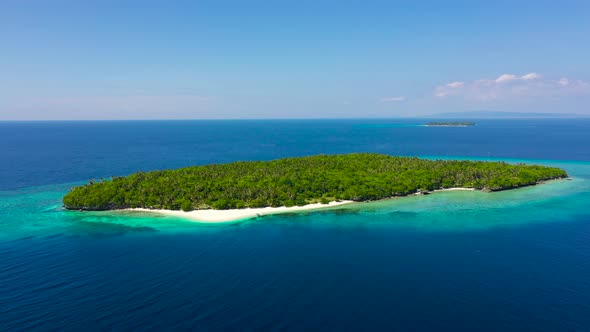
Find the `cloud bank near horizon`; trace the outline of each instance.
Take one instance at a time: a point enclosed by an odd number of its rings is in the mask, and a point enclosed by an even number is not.
[[[419,116],[437,113],[447,110],[493,109],[498,111],[537,112],[557,112],[587,114],[587,112],[560,106],[572,102],[578,104],[590,96],[590,82],[565,77],[549,78],[535,71],[519,75],[506,73],[493,78],[477,79],[470,81],[453,81],[435,87],[433,93],[424,92],[420,95],[395,95],[371,100],[360,96],[348,96],[353,100],[335,101],[329,95],[322,99],[299,99],[295,96],[288,98],[274,95],[270,92],[259,96],[232,94],[210,96],[193,93],[149,94],[150,90],[130,89],[128,94],[113,91],[112,95],[107,94],[83,96],[72,96],[19,98],[4,98],[0,100],[0,120],[31,120],[72,119],[76,120],[113,119],[202,119],[295,118],[322,118],[357,117],[361,114],[367,117],[396,117]],[[345,107],[346,111],[339,112],[337,104]]]
[[[457,81],[438,86],[434,90],[434,96],[440,99],[456,97],[461,97],[466,100],[473,101],[516,100],[530,100],[563,98],[587,95],[590,95],[590,83],[582,80],[574,80],[564,77],[556,79],[545,78],[541,75],[535,72],[531,72],[520,76],[513,74],[503,74],[494,79],[477,79],[469,82]]]

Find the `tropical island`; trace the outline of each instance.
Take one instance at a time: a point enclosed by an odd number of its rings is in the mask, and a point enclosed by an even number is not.
[[[429,126],[430,127],[434,126],[455,127],[460,127],[475,126],[476,124],[475,122],[469,121],[452,121],[438,122],[434,121],[436,122],[429,122],[425,123],[425,126]]]
[[[100,211],[104,210],[135,209],[188,211],[275,208],[304,207],[310,204],[330,206],[342,201],[370,201],[442,189],[459,188],[487,191],[498,191],[533,185],[548,180],[568,177],[563,169],[544,166],[481,161],[435,160],[367,153],[355,153],[340,155],[321,155],[263,161],[250,161],[189,167],[172,170],[161,170],[135,173],[125,177],[114,177],[108,180],[91,181],[87,184],[72,188],[63,198],[63,204],[66,209]]]

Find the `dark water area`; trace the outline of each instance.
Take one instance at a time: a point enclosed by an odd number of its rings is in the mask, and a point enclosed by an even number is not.
[[[102,331],[106,330],[297,331],[316,330],[337,331],[590,331],[590,120],[480,120],[475,127],[422,128],[423,120],[296,120],[285,121],[0,122],[0,330]],[[499,193],[450,192],[385,201],[325,211],[270,216],[231,223],[208,224],[161,216],[62,211],[59,199],[74,182],[143,170],[178,167],[196,164],[344,152],[374,152],[405,155],[494,158],[540,163],[566,168],[573,180]]]
[[[6,304],[1,311],[3,330],[40,328],[77,330],[154,329],[179,328],[213,330],[386,330],[390,329],[467,331],[486,330],[585,331],[590,324],[588,279],[589,262],[579,258],[579,251],[589,252],[589,234],[579,235],[579,227],[588,227],[587,222],[569,223],[565,226],[535,227],[513,231],[498,230],[468,234],[389,231],[356,228],[347,230],[311,228],[307,225],[273,225],[270,219],[267,224],[257,227],[236,228],[207,234],[147,235],[65,238],[53,238],[42,242],[23,240],[2,245],[0,300]],[[577,240],[565,246],[555,238],[572,238]]]

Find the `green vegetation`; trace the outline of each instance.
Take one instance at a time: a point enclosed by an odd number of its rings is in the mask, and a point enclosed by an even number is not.
[[[476,125],[475,122],[467,121],[452,121],[448,122],[429,122],[424,125],[428,126],[474,126]]]
[[[361,153],[342,155],[321,155],[297,158],[289,158],[270,161],[239,162],[135,173],[128,176],[95,182],[91,180],[88,184],[73,188],[62,200],[66,209],[103,210],[140,207],[189,211],[195,209],[226,209],[254,207],[304,205],[317,202],[326,203],[336,200],[346,200],[365,201],[406,195],[421,191],[455,187],[468,187],[491,191],[501,190],[532,185],[544,180],[567,177],[566,171],[556,168],[519,164],[515,165],[499,162],[429,160],[412,157],[399,157],[376,154]]]

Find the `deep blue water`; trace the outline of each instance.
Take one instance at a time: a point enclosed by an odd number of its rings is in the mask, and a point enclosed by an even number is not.
[[[239,160],[267,159],[325,153],[372,152],[400,155],[497,157],[506,158],[590,161],[590,119],[556,120],[479,120],[477,127],[455,128],[432,128],[417,126],[427,120],[302,120],[280,121],[169,121],[65,122],[0,122],[0,190],[76,181],[96,177],[127,174],[139,170],[173,168],[190,165]]]
[[[480,120],[475,128],[430,128],[418,126],[423,120],[207,121],[90,122],[0,122],[0,330],[154,330],[173,329],[226,330],[276,330],[525,331],[590,331],[590,194],[590,120]],[[408,155],[495,159],[541,163],[565,168],[574,179],[502,193],[453,192],[372,203],[328,211],[272,216],[232,223],[202,224],[169,217],[114,213],[86,213],[61,211],[60,198],[74,182],[136,171],[238,160],[266,159],[322,153],[362,152]]]

